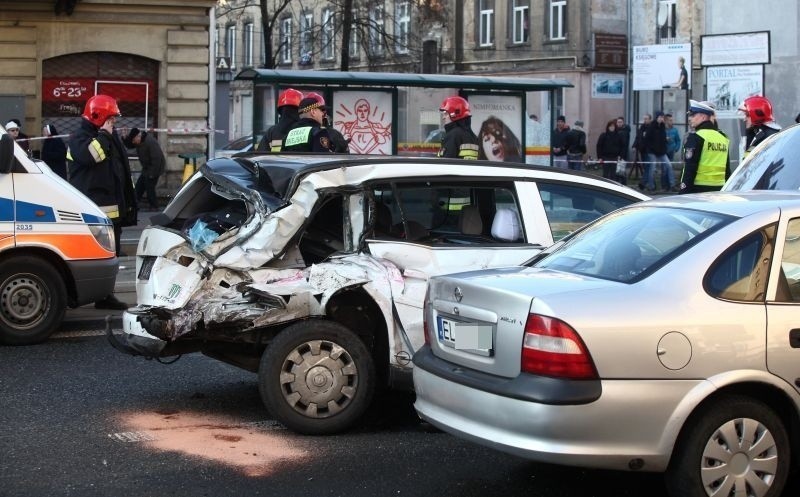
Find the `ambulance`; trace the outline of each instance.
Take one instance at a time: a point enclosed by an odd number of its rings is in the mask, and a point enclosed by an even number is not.
[[[59,328],[66,310],[99,300],[113,292],[118,267],[113,226],[107,216],[89,199],[56,174],[44,162],[31,160],[4,128],[0,125],[0,345],[26,345],[44,341]]]

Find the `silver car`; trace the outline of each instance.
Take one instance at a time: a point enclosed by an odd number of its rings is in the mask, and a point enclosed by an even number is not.
[[[797,455],[800,414],[800,194],[794,192],[714,193],[668,197],[630,206],[605,216],[538,255],[529,265],[431,277],[425,308],[426,345],[414,355],[415,408],[421,417],[439,428],[474,442],[535,460],[559,464],[633,471],[665,472],[671,496],[778,496],[787,480],[792,452]]]

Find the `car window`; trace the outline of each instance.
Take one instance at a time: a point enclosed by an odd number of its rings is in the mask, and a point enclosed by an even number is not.
[[[498,185],[446,183],[436,184],[427,182],[423,184],[414,183],[376,185],[372,190],[375,206],[374,237],[388,237],[435,244],[475,244],[524,243],[524,233],[513,183]]]
[[[225,145],[221,150],[240,150],[246,147],[251,144],[252,144],[253,138],[252,136],[247,136],[235,140]]]
[[[778,291],[776,296],[776,300],[782,302],[800,302],[800,219],[795,218],[789,221],[784,242],[778,285]]]
[[[552,183],[539,183],[538,187],[554,240],[557,241],[584,225],[600,217],[605,214],[637,201],[622,195],[581,186]]]
[[[331,194],[319,201],[319,206],[312,215],[300,239],[299,248],[301,254],[307,265],[322,262],[335,253],[344,251],[344,208],[345,202],[342,196],[338,194]]]
[[[541,260],[536,260],[533,266],[623,282],[634,282],[646,276],[689,248],[710,233],[727,223],[730,218],[716,214],[682,209],[662,208],[633,208],[611,214],[565,240],[563,245]]]
[[[706,278],[705,285],[708,293],[715,297],[731,300],[759,302],[764,300],[768,276],[774,243],[775,226],[773,225],[749,235],[740,241],[724,253],[711,267]]]

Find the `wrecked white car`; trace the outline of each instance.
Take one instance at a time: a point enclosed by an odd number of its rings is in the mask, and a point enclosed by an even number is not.
[[[257,373],[262,397],[272,416],[293,430],[309,434],[335,433],[351,426],[367,408],[376,387],[411,387],[411,357],[424,342],[422,306],[429,276],[472,269],[519,264],[573,230],[610,211],[648,197],[633,190],[591,175],[523,165],[440,159],[331,157],[265,155],[211,160],[198,171],[140,237],[137,255],[137,306],[125,312],[123,335],[108,334],[114,345],[125,352],[157,359],[196,351]]]

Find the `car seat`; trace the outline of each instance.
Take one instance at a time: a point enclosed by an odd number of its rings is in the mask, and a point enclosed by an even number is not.
[[[467,204],[462,206],[459,219],[459,229],[462,234],[471,235],[480,235],[483,231],[483,224],[478,207],[479,206]]]
[[[520,226],[518,216],[514,210],[507,208],[499,208],[496,212],[492,223],[491,232],[492,237],[499,241],[510,242],[518,241],[520,237]]]
[[[605,249],[602,265],[598,275],[616,280],[628,280],[638,272],[637,264],[641,254],[641,249],[631,240],[617,240],[610,242]]]

